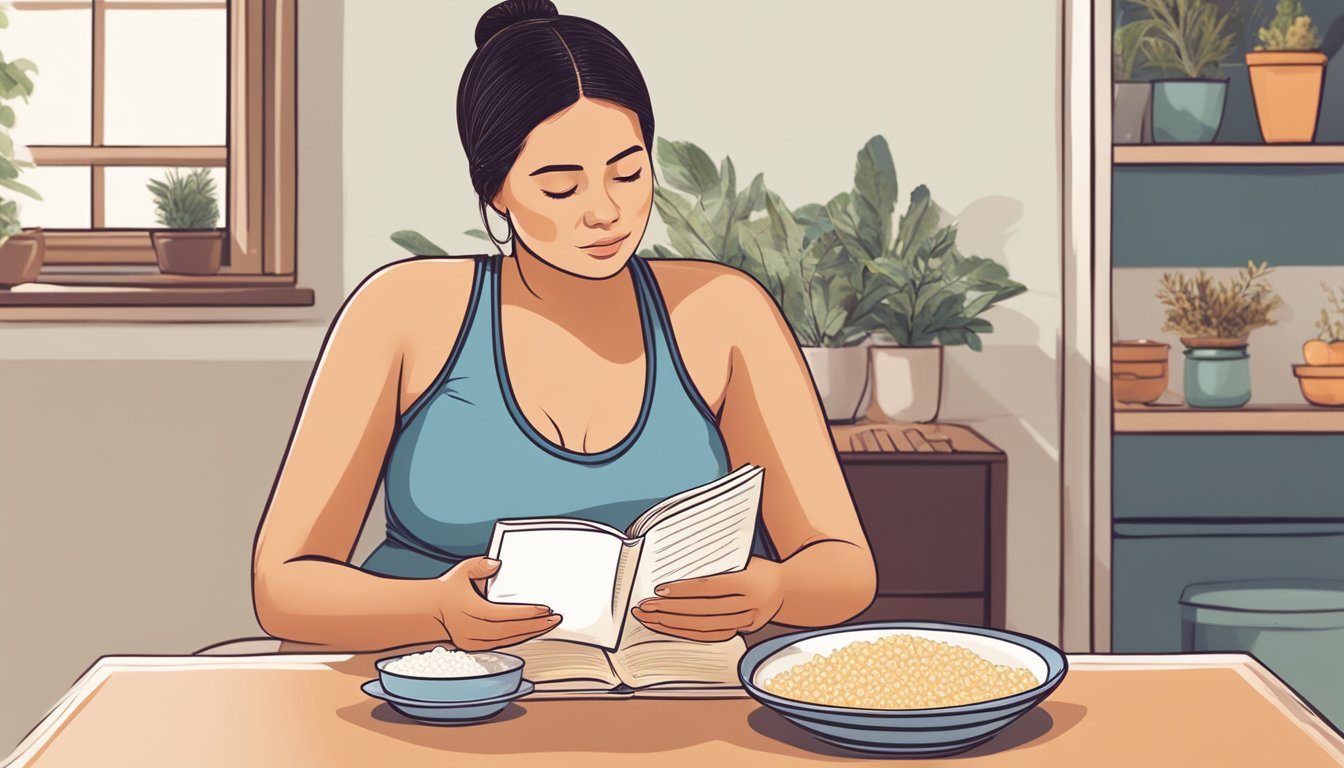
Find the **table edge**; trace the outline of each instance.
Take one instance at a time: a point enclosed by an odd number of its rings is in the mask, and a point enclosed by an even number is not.
[[[320,669],[332,663],[346,662],[358,656],[372,656],[377,654],[284,653],[226,656],[114,655],[100,657],[86,670],[0,765],[4,768],[24,765],[50,741],[108,677],[121,671],[172,671],[239,668]],[[1070,669],[1098,671],[1199,669],[1232,669],[1328,754],[1344,763],[1344,734],[1336,730],[1286,683],[1252,655],[1244,653],[1170,654],[1066,654]],[[570,694],[558,691],[547,694],[546,699],[592,698],[592,694]]]

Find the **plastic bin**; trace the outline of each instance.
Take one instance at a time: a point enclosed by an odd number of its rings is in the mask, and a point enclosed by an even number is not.
[[[1182,649],[1187,652],[1211,652],[1242,651],[1252,653],[1337,728],[1344,728],[1344,581],[1291,579],[1283,580],[1237,581],[1192,584],[1185,588],[1180,599],[1182,619]]]

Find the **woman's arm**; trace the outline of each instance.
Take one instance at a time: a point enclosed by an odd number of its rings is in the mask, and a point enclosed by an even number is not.
[[[765,468],[761,519],[782,560],[777,564],[754,557],[745,571],[683,582],[668,587],[668,599],[646,600],[637,616],[699,639],[720,639],[725,623],[707,616],[739,615],[737,628],[751,631],[771,621],[798,626],[834,625],[851,618],[869,607],[876,592],[876,565],[843,476],[814,385],[793,334],[769,294],[753,278],[740,274],[717,278],[725,315],[721,327],[733,329],[730,368],[719,424],[734,466],[749,461]],[[648,610],[696,614],[695,621],[651,614]],[[713,628],[711,635],[691,634]]]
[[[446,640],[446,633],[429,611],[432,581],[388,578],[359,570],[348,563],[365,520],[397,418],[404,338],[395,305],[409,287],[403,266],[394,264],[367,278],[344,304],[328,335],[311,378],[299,416],[256,536],[253,566],[253,599],[258,622],[270,636],[354,651],[379,649],[416,642]]]

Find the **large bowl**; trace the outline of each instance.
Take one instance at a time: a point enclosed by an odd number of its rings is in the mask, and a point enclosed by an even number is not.
[[[1067,673],[1067,659],[1059,649],[1039,639],[1007,631],[951,623],[894,621],[851,625],[803,631],[773,638],[751,648],[739,662],[739,676],[749,695],[827,743],[862,751],[909,757],[934,757],[959,753],[987,741],[1046,698],[1059,684]],[[856,641],[871,641],[891,634],[907,634],[964,647],[993,663],[1027,668],[1042,683],[1031,689],[1011,696],[958,706],[922,709],[889,710],[828,706],[784,698],[763,690],[761,682],[785,670]]]
[[[483,674],[465,677],[417,677],[391,672],[386,669],[389,663],[408,654],[384,658],[375,662],[383,688],[387,692],[399,697],[427,702],[466,702],[503,696],[517,691],[522,683],[524,660],[520,657],[495,651],[471,653],[475,659],[490,671]]]

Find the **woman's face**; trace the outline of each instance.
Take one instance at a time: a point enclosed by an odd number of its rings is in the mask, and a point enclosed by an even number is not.
[[[648,222],[653,198],[650,158],[635,114],[610,102],[581,98],[574,105],[544,121],[531,131],[492,205],[496,210],[510,214],[519,244],[553,267],[584,277],[600,279],[619,273],[641,240]]]

